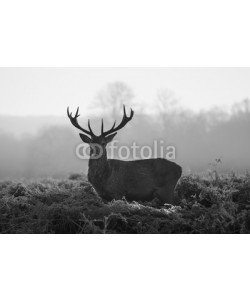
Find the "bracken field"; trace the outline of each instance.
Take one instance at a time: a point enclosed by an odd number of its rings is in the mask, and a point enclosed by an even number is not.
[[[136,202],[127,203],[125,199],[114,200],[109,203],[104,203],[97,195],[84,176],[73,174],[66,180],[45,179],[38,181],[24,181],[20,182],[6,181],[0,181],[0,233],[55,233],[59,234],[88,233],[142,233],[160,234],[173,233],[250,233],[250,178],[248,174],[240,176],[234,174],[217,176],[189,175],[181,178],[176,189],[175,196],[180,204],[176,206],[167,205],[162,208],[154,207],[154,201],[145,204]]]

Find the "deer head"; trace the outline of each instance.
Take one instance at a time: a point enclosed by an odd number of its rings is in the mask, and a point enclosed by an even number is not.
[[[121,129],[133,118],[134,112],[131,108],[131,110],[129,118],[126,114],[126,110],[124,104],[123,107],[123,116],[122,120],[118,126],[116,126],[116,120],[110,130],[104,131],[104,123],[102,118],[101,133],[102,134],[98,136],[94,134],[92,129],[91,128],[90,124],[90,120],[88,120],[88,130],[85,129],[80,126],[77,119],[80,116],[79,111],[79,106],[74,116],[69,111],[69,106],[67,109],[67,114],[73,126],[83,132],[79,134],[83,142],[89,144],[90,146],[90,157],[97,157],[101,155],[99,154],[104,152],[107,145],[107,144],[111,142],[117,133],[117,131]]]

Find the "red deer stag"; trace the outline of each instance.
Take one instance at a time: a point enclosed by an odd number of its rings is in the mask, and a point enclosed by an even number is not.
[[[88,131],[80,126],[77,119],[79,116],[79,107],[73,117],[68,108],[67,113],[72,124],[85,134],[79,133],[82,141],[90,145],[90,154],[88,175],[88,179],[102,199],[105,201],[109,201],[113,199],[120,199],[124,196],[127,201],[149,201],[155,198],[159,199],[161,205],[168,203],[173,204],[174,189],[182,173],[182,168],[175,163],[162,158],[130,161],[124,161],[113,159],[107,159],[106,145],[111,142],[119,130],[123,128],[133,117],[134,111],[131,109],[130,117],[126,115],[125,105],[123,108],[123,117],[121,122],[117,127],[115,122],[110,130],[104,132],[104,125],[102,119],[101,135],[97,136],[93,132],[90,125],[90,121],[88,120]]]

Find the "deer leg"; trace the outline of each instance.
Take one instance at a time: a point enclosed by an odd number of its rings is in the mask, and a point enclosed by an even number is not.
[[[171,189],[168,187],[161,187],[163,188],[159,188],[156,192],[156,198],[158,198],[160,202],[160,204],[162,207],[165,203],[172,204],[173,200],[173,196],[172,193],[173,195],[172,189]]]
[[[169,204],[174,204],[174,192],[176,184],[177,183],[176,180],[169,180],[166,185],[158,188],[157,189],[155,192],[155,197],[159,199],[162,206],[166,203]]]

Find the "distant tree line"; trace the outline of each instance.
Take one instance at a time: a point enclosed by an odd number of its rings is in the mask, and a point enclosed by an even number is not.
[[[217,109],[196,113],[180,108],[172,94],[167,91],[163,91],[158,94],[156,101],[156,111],[150,115],[142,110],[136,110],[135,116],[129,125],[118,134],[119,145],[129,145],[135,141],[139,145],[153,145],[155,140],[163,140],[165,145],[172,145],[176,147],[176,161],[183,166],[184,172],[201,172],[216,167],[221,172],[227,172],[234,171],[243,173],[250,169],[249,151],[250,147],[250,103],[247,99],[232,106],[231,112],[227,112],[222,109]],[[20,139],[6,132],[0,132],[1,145],[0,150],[0,179],[12,178],[34,178],[51,176],[60,178],[67,177],[70,173],[87,172],[88,161],[77,158],[75,151],[76,146],[80,143],[78,132],[69,125],[48,127],[36,134],[24,137]],[[97,102],[101,101],[103,108],[107,110],[105,116],[105,128],[111,125],[114,120],[121,120],[121,102],[133,107],[134,96],[131,90],[121,83],[116,83],[107,88],[102,95],[97,97]],[[100,130],[100,117],[91,120],[97,134]],[[111,117],[108,113],[111,108]],[[84,120],[79,120],[86,124]]]

